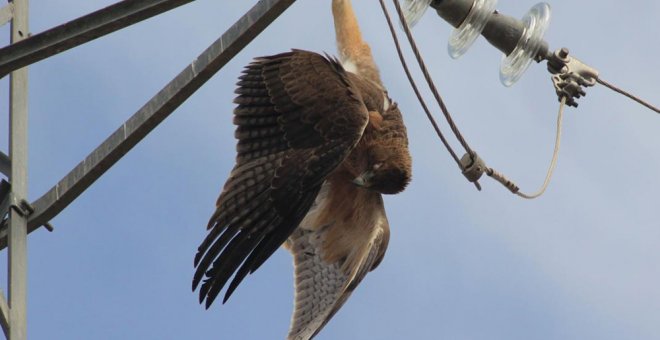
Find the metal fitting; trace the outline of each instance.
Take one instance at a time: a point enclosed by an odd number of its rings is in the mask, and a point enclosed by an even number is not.
[[[486,170],[486,166],[484,161],[475,153],[470,154],[466,153],[460,160],[463,169],[462,171],[463,175],[471,182],[476,183],[481,177]]]
[[[595,85],[598,77],[598,71],[582,62],[578,59],[570,55],[568,48],[561,48],[554,52],[548,59],[548,71],[553,74],[552,81],[559,99],[566,96],[566,104],[575,107],[579,106],[575,100],[587,94],[582,87],[589,87]]]

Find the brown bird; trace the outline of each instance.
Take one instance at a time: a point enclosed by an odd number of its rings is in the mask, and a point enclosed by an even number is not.
[[[288,339],[308,339],[315,336],[344,303],[369,270],[373,270],[382,261],[389,239],[389,227],[381,194],[394,194],[403,190],[411,179],[411,163],[406,132],[400,111],[384,90],[368,45],[363,41],[349,0],[333,0],[333,11],[341,62],[330,57],[300,50],[258,58],[245,68],[238,84],[234,120],[238,142],[236,163],[216,204],[217,208],[209,222],[209,233],[198,249],[195,259],[194,291],[205,276],[200,289],[200,303],[205,301],[207,309],[233,275],[224,297],[224,303],[245,277],[256,270],[284,243],[294,256],[295,274],[295,304]]]

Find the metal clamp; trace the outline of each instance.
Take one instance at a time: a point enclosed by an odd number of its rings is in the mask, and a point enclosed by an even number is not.
[[[10,184],[2,179],[0,186],[0,230],[3,230],[7,228],[7,220],[4,215],[11,210],[15,211],[17,213],[22,217],[29,217],[35,210],[31,203],[24,199],[19,200],[11,190]],[[54,227],[48,222],[43,225],[49,232],[54,231]]]
[[[14,210],[16,212],[23,217],[27,217],[33,213],[34,212],[34,208],[27,200],[23,199],[18,200],[14,194],[12,193],[10,196],[11,203],[9,207],[9,208]]]
[[[599,71],[593,68],[574,57],[570,56],[567,48],[561,48],[553,53],[548,59],[547,65],[549,72],[553,74],[552,79],[553,85],[559,98],[566,97],[566,104],[575,107],[579,106],[575,100],[587,94],[583,88],[596,85]]]

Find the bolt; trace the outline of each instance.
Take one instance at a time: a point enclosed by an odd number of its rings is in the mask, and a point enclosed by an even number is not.
[[[558,54],[558,55],[561,59],[565,59],[568,55],[569,54],[569,50],[566,48],[561,48]]]

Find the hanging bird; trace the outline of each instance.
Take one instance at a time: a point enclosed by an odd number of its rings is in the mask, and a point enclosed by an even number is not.
[[[293,254],[295,270],[295,303],[288,339],[309,339],[315,336],[344,303],[366,274],[382,261],[389,239],[389,227],[381,194],[396,194],[405,188],[411,177],[411,163],[406,132],[400,111],[383,87],[369,47],[362,39],[350,0],[333,0],[332,7],[341,61],[309,51],[298,50],[256,59],[244,69],[238,83],[234,121],[238,141],[236,163],[217,201],[217,209],[208,222],[209,233],[199,247],[194,261],[196,268],[193,280],[193,291],[202,282],[198,297],[208,308],[233,276],[225,293],[223,303],[227,300],[245,277],[256,270],[283,244]]]

